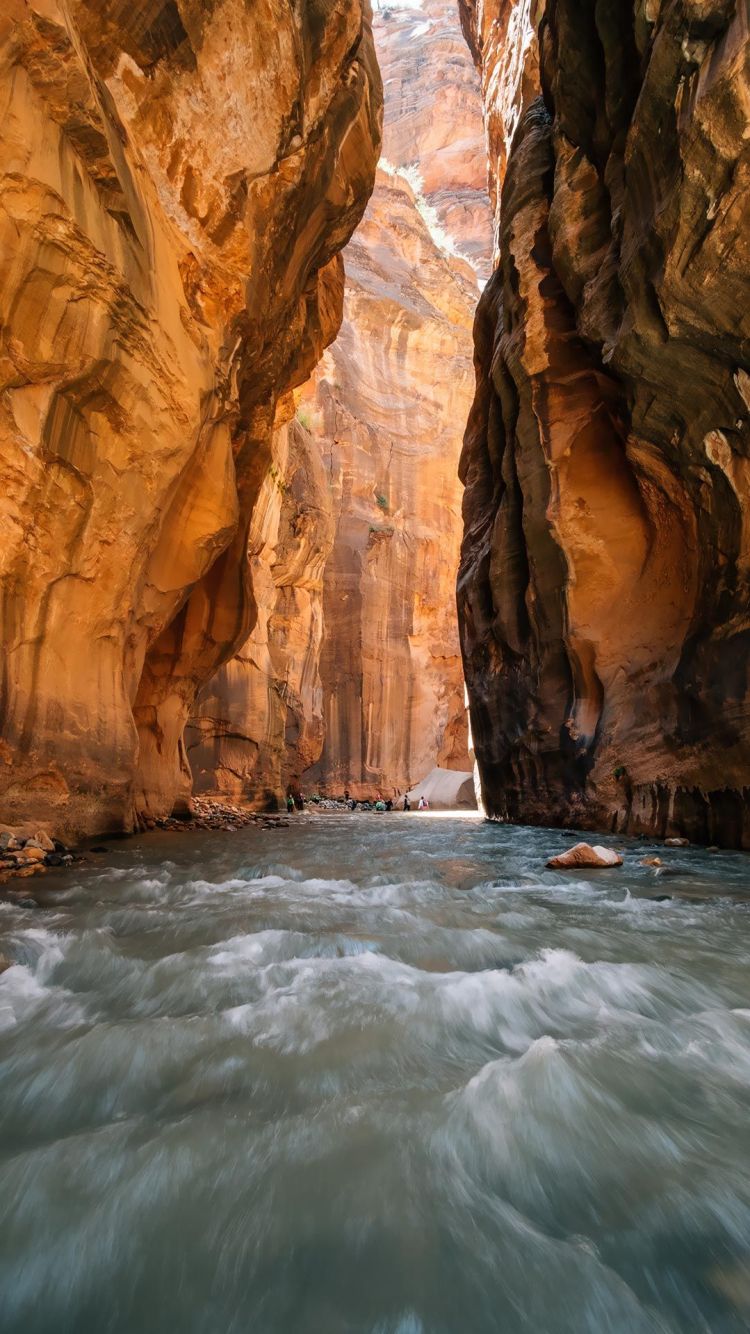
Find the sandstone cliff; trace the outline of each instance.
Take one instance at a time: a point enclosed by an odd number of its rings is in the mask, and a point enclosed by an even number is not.
[[[479,81],[461,32],[454,0],[428,0],[419,11],[392,6],[375,14],[376,43],[385,86],[384,155],[389,168],[380,172],[367,215],[346,253],[347,287],[342,332],[300,399],[295,432],[306,440],[304,486],[299,446],[288,452],[283,444],[264,487],[273,500],[258,507],[261,524],[250,543],[263,574],[253,577],[260,617],[249,642],[203,691],[187,744],[197,787],[264,806],[297,778],[304,789],[348,790],[361,798],[408,788],[437,765],[469,769],[463,684],[455,616],[454,584],[460,540],[460,486],[456,475],[462,433],[472,394],[471,329],[477,296],[476,273],[489,271],[492,223],[488,202]]]
[[[195,791],[223,795],[263,808],[274,809],[289,783],[317,760],[323,745],[323,702],[319,666],[323,627],[323,569],[333,546],[334,524],[329,479],[317,441],[298,419],[274,434],[272,463],[262,485],[250,527],[248,550],[257,618],[250,638],[202,691],[185,737]]]
[[[409,172],[412,185],[419,185],[420,195],[434,215],[442,244],[466,257],[484,280],[490,276],[492,249],[491,233],[492,221],[487,198],[487,163],[481,112],[480,83],[462,35],[456,0],[423,0],[418,8],[402,8],[397,4],[380,5],[375,15],[374,28],[383,81],[386,107],[382,153],[386,163]]]
[[[319,366],[308,399],[331,488],[336,526],[333,549],[324,576],[324,634],[321,655],[325,739],[321,759],[308,778],[312,785],[365,797],[408,790],[436,766],[470,770],[463,681],[455,613],[454,586],[459,554],[461,490],[457,474],[462,426],[472,395],[471,328],[478,290],[472,268],[438,249],[415,204],[414,194],[404,178],[381,172],[365,218],[347,251],[347,292],[341,333]]]
[[[0,19],[0,65],[3,135],[0,151],[0,368],[0,590],[3,657],[0,681],[0,818],[12,823],[30,814],[64,834],[132,827],[138,813],[163,813],[186,799],[190,783],[181,734],[196,692],[247,638],[256,616],[247,539],[279,429],[291,410],[290,390],[304,381],[340,323],[343,281],[339,252],[359,219],[372,185],[379,138],[380,90],[367,8],[356,0],[260,0],[170,1],[127,6],[113,0],[9,0]]]
[[[747,6],[733,0],[518,0],[462,0],[463,24],[482,74],[498,222],[499,267],[484,295],[476,324],[477,391],[462,458],[465,534],[459,585],[460,618],[474,737],[488,810],[511,819],[593,825],[750,846],[750,701],[748,697],[750,438],[749,32]]]

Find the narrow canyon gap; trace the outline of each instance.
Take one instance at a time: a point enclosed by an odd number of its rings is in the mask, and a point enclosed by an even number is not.
[[[688,836],[700,841],[750,847],[749,543],[750,435],[749,23],[746,0],[518,0],[460,0],[464,28],[482,78],[497,239],[497,268],[481,302],[476,325],[477,389],[462,460],[465,529],[459,591],[461,634],[476,751],[487,812],[509,820]]]
[[[454,592],[461,536],[459,454],[473,392],[472,329],[480,282],[490,276],[492,241],[480,83],[462,33],[455,0],[426,0],[419,6],[383,5],[374,12],[374,35],[385,91],[383,158],[366,216],[345,252],[346,282],[343,327],[306,386],[297,392],[297,418],[275,436],[274,455],[251,526],[250,555],[259,617],[246,644],[203,690],[186,739],[196,790],[272,806],[290,783],[337,797],[347,790],[356,798],[393,797],[440,769],[430,788],[449,800],[474,801]]]

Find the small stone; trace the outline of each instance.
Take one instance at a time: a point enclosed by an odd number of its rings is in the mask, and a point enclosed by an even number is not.
[[[599,845],[593,847],[582,841],[565,852],[549,860],[546,864],[549,869],[574,869],[583,867],[594,868],[619,867],[623,865],[623,858],[616,852]]]
[[[43,850],[32,843],[28,843],[21,852],[20,857],[23,862],[39,862],[44,860],[46,854]]]
[[[37,863],[21,867],[16,873],[16,877],[29,877],[36,874],[46,872],[46,867],[39,863]]]
[[[12,852],[20,850],[22,845],[20,841],[11,833],[5,833],[0,836],[0,850],[6,852]]]
[[[652,857],[646,857],[641,860],[639,864],[642,866],[651,867],[659,867],[663,865],[662,861],[657,855]]]
[[[668,838],[664,841],[666,847],[686,847],[690,845],[689,839],[682,837],[674,837]]]
[[[719,846],[715,845],[711,845],[706,848],[707,853],[716,853],[720,852]]]

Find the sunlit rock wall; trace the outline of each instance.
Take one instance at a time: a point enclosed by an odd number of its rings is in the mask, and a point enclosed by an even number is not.
[[[132,827],[139,813],[162,813],[185,801],[190,787],[182,730],[197,691],[247,638],[257,615],[246,543],[278,428],[293,409],[288,391],[305,380],[340,323],[343,283],[339,252],[358,221],[370,192],[379,142],[380,88],[367,12],[357,0],[271,0],[122,4],[117,0],[8,0],[0,20],[0,193],[0,614],[3,638],[0,683],[0,820],[36,819],[65,834]]]
[[[748,696],[750,430],[749,36],[747,6],[730,0],[539,0],[535,3],[461,0],[464,25],[482,75],[497,214],[499,266],[482,299],[476,327],[477,391],[463,454],[465,536],[459,586],[462,639],[476,748],[488,810],[512,819],[609,827],[636,833],[678,833],[728,844],[750,844],[750,712]]]
[[[437,765],[468,770],[466,714],[456,619],[454,586],[459,552],[461,490],[457,475],[463,412],[468,412],[472,394],[471,327],[478,289],[471,266],[438,250],[418,210],[409,184],[399,176],[380,173],[365,219],[347,250],[347,290],[341,334],[322,361],[302,410],[310,413],[331,489],[336,527],[333,549],[324,576],[324,634],[321,657],[325,739],[321,760],[309,776],[310,785],[364,797],[408,789]]]

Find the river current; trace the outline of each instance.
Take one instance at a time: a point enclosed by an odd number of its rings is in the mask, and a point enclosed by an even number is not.
[[[571,874],[544,870],[545,859],[573,841],[559,832],[508,828],[466,819],[373,815],[305,817],[286,829],[149,837],[111,846],[107,856],[35,891],[38,909],[0,904],[0,952],[20,962],[0,976],[0,1331],[8,1334],[741,1334],[750,1320],[750,858],[628,843],[625,869]],[[670,864],[668,877],[637,863],[656,851]]]

